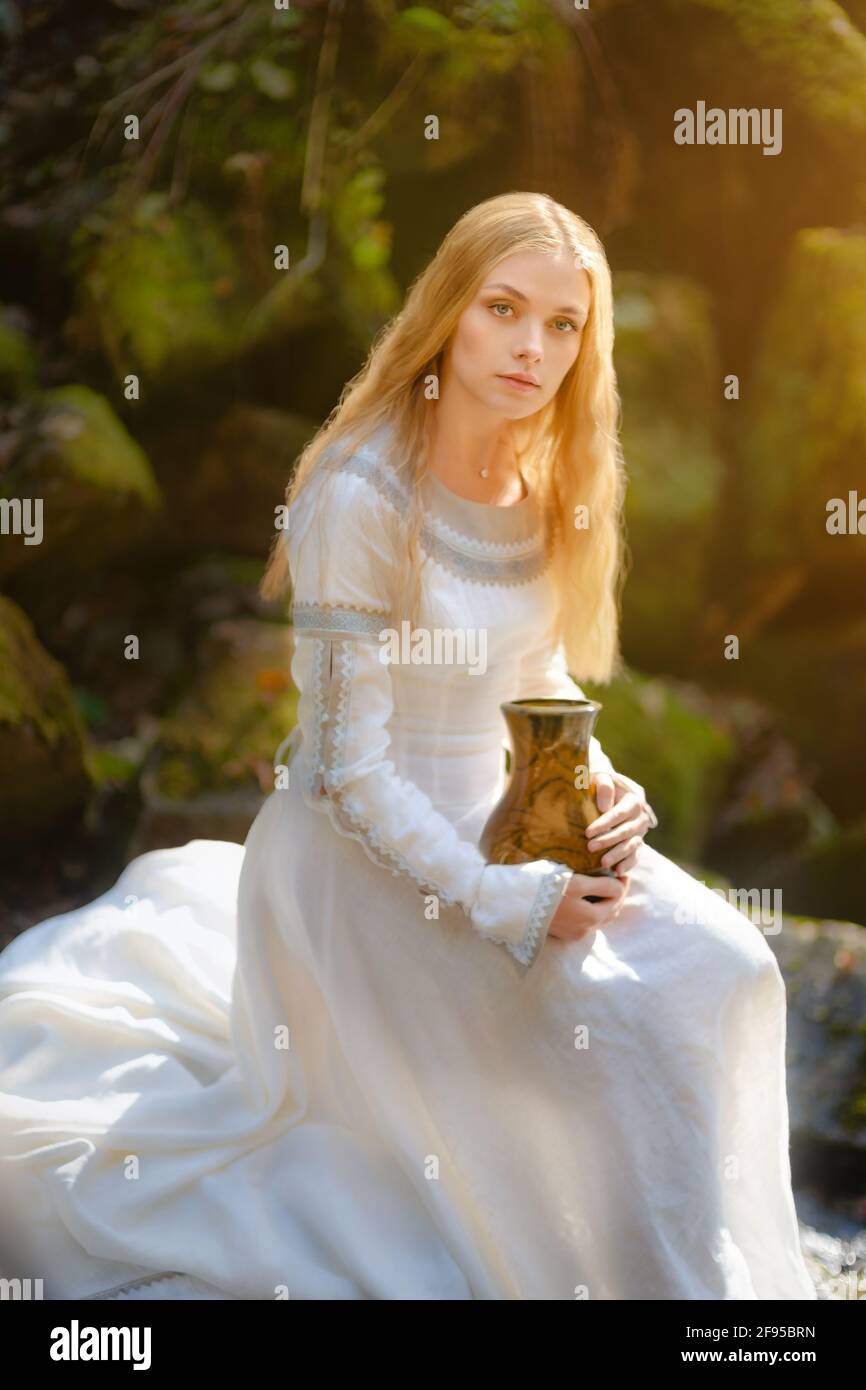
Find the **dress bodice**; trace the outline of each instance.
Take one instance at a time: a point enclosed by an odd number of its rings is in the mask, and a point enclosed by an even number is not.
[[[419,621],[413,630],[406,621],[392,628],[390,673],[393,708],[388,724],[394,768],[420,786],[443,813],[461,823],[501,786],[506,729],[500,705],[523,694],[521,660],[546,640],[554,611],[549,562],[539,507],[531,490],[520,502],[504,507],[463,498],[430,473],[419,483],[423,514],[420,539],[423,564]],[[352,457],[341,471],[346,478],[363,479],[368,499],[407,516],[410,500],[405,486],[373,446]]]
[[[348,458],[321,467],[294,505],[286,538],[292,579],[295,646],[291,670],[299,695],[296,754],[307,806],[328,815],[338,832],[362,843],[369,858],[411,878],[422,892],[436,894],[441,904],[461,906],[479,931],[506,946],[522,966],[532,961],[571,872],[551,859],[518,865],[488,865],[477,847],[481,829],[505,787],[505,723],[500,705],[524,696],[583,696],[569,676],[554,638],[555,600],[547,528],[532,492],[512,506],[500,507],[463,499],[431,474],[420,480],[421,591],[415,626],[390,614],[382,580],[393,570],[401,520],[409,519],[414,498],[375,438]],[[592,740],[591,768],[610,768],[596,740]]]

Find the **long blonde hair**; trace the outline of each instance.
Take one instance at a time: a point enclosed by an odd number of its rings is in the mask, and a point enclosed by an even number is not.
[[[514,192],[489,198],[467,211],[445,237],[432,260],[411,285],[402,310],[378,332],[362,369],[346,385],[334,410],[302,452],[284,496],[289,509],[316,472],[327,449],[330,462],[348,457],[383,426],[388,440],[387,463],[405,483],[413,502],[395,551],[393,595],[408,595],[410,621],[417,623],[422,557],[418,538],[422,520],[419,486],[427,467],[429,382],[440,380],[442,361],[459,319],[485,277],[502,259],[519,252],[568,253],[585,269],[591,283],[591,301],[579,353],[552,400],[528,420],[515,422],[513,433],[522,472],[541,507],[551,546],[556,605],[555,634],[564,647],[567,667],[576,679],[609,680],[621,670],[618,638],[620,597],[626,557],[622,514],[626,478],[619,441],[620,403],[613,364],[613,308],[610,270],[599,238],[583,219],[545,194]],[[282,530],[278,531],[259,590],[264,599],[280,598],[291,582]],[[577,527],[578,508],[586,508],[587,527]]]

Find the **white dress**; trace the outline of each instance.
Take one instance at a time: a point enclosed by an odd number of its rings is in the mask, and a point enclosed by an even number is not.
[[[306,496],[289,533],[296,641],[290,670],[302,696],[287,775],[265,801],[243,845],[204,839],[138,856],[99,900],[26,929],[0,956],[0,1180],[9,1197],[3,1242],[23,1273],[45,1277],[54,1297],[95,1296],[122,1285],[149,1297],[208,1296],[253,1299],[815,1299],[816,1293],[800,1252],[788,1153],[784,981],[762,930],[645,843],[619,916],[572,944],[546,934],[571,872],[555,862],[486,866],[476,841],[504,786],[502,702],[522,696],[580,695],[548,637],[553,597],[543,521],[533,495],[508,508],[465,501],[432,476],[424,481],[424,628],[486,632],[486,661],[388,664],[379,659],[384,616],[375,579],[388,558],[385,522],[405,515],[407,492],[373,441],[339,468],[325,468],[312,486],[327,489],[327,578],[318,575]],[[594,740],[593,767],[611,766]]]

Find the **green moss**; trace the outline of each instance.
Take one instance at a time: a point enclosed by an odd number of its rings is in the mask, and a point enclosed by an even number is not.
[[[41,648],[29,619],[15,604],[0,596],[0,768],[0,822],[3,828],[3,847],[6,854],[56,821],[79,810],[90,789],[84,746],[84,735],[63,667]]]
[[[719,12],[730,19],[740,39],[757,54],[764,68],[782,73],[792,90],[796,90],[798,103],[814,120],[828,127],[835,125],[849,133],[866,131],[866,38],[836,0],[812,0],[807,7],[797,0],[692,0],[688,3]]]
[[[139,760],[124,756],[109,748],[89,747],[86,756],[86,763],[91,780],[97,785],[116,786],[129,784],[135,781],[140,768]]]
[[[43,413],[38,429],[41,441],[37,452],[41,462],[50,457],[67,477],[96,487],[137,496],[147,507],[156,508],[160,501],[160,494],[145,453],[128,432],[104,397],[86,386],[74,384],[43,392],[39,398]]]
[[[70,737],[79,742],[83,740],[83,731],[64,669],[39,644],[30,621],[18,606],[0,595],[0,723],[14,727],[31,726],[46,745],[55,746]]]
[[[26,335],[21,332],[0,315],[0,396],[15,398],[36,389],[38,374],[38,363],[36,355]]]
[[[154,378],[181,367],[203,368],[232,356],[237,326],[235,314],[242,275],[230,240],[201,206],[193,203],[177,213],[168,213],[163,195],[153,194],[142,200],[129,223],[114,224],[87,259],[80,244],[76,250],[83,318],[110,359],[119,378],[133,371]]]
[[[273,754],[296,722],[298,696],[288,673],[290,654],[287,625],[267,621],[249,620],[228,626],[210,648],[206,666],[175,714],[164,721],[160,736],[154,786],[161,797],[184,802],[197,795],[245,788],[259,790],[273,780]]]

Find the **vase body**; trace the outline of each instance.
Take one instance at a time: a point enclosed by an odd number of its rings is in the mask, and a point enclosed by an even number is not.
[[[580,874],[616,877],[614,870],[600,866],[601,852],[591,853],[586,842],[586,828],[599,815],[594,780],[589,777],[589,748],[596,720],[602,706],[598,701],[544,698],[509,701],[500,706],[511,734],[512,755],[509,778],[505,791],[489,816],[479,839],[479,847],[489,863],[516,864],[546,858],[566,864]]]

